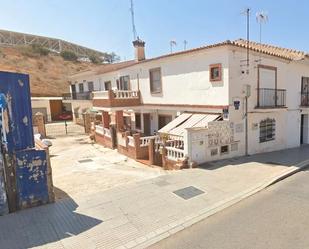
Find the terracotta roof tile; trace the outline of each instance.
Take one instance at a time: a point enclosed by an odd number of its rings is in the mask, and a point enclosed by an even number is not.
[[[99,67],[95,69],[96,74],[102,74],[114,71],[131,66],[138,63],[134,60],[128,60],[130,61],[126,61],[117,63],[107,64],[100,66]]]
[[[188,50],[181,51],[143,60],[138,62],[134,60],[131,60],[118,63],[103,65],[95,69],[96,74],[102,74],[115,71],[132,66],[138,64],[145,63],[151,61],[184,54],[187,54],[216,47],[227,46],[233,46],[246,49],[247,47],[247,41],[243,39],[239,39],[234,41],[227,40],[223,42],[199,47]],[[261,44],[256,42],[250,41],[249,44],[249,48],[251,51],[260,52],[264,54],[277,57],[282,59],[291,60],[301,60],[305,58],[305,57],[309,58],[309,54],[304,52],[291,49],[283,48],[267,44]]]
[[[309,55],[304,52],[291,49],[283,48],[280,47],[267,44],[258,43],[256,42],[250,41],[249,44],[249,49],[253,51],[260,52],[269,55],[279,57],[284,59],[293,60],[300,60],[304,58],[304,57]],[[239,47],[246,48],[247,46],[247,41],[242,39],[238,39],[238,40],[231,42],[235,45]]]

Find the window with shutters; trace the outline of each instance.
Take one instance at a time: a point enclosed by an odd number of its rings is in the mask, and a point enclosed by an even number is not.
[[[154,68],[156,69],[151,69],[149,70],[150,86],[150,90],[152,94],[162,93],[162,81],[161,72],[161,68]]]

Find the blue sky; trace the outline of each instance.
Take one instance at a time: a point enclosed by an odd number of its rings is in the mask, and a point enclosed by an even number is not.
[[[254,15],[259,11],[267,11],[269,18],[268,24],[263,25],[263,42],[279,45],[309,52],[309,34],[308,30],[309,18],[308,13],[309,1],[305,0],[290,1],[286,0],[277,1],[271,0],[219,0],[134,0],[136,27],[138,35],[146,42],[146,57],[157,56],[169,52],[169,40],[176,40],[178,44],[175,50],[183,50],[183,40],[188,40],[187,48],[194,48],[199,46],[229,39],[245,38],[246,33],[245,18],[241,13],[246,7],[250,7],[252,12],[251,17],[251,39],[259,41],[259,28]],[[90,0],[86,1],[76,0],[0,0],[0,29],[4,29],[60,38],[102,51],[114,52],[121,56],[121,60],[133,58],[132,39],[132,32],[129,0]]]

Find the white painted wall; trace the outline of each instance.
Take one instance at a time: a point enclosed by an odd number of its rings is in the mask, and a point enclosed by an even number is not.
[[[77,76],[70,80],[77,83],[76,88],[78,92],[78,83],[91,81],[95,82],[95,89],[104,90],[104,81],[111,81],[113,89],[116,89],[116,80],[123,76],[130,75],[131,90],[140,90],[142,98],[144,104],[170,104],[175,105],[179,104],[192,105],[228,105],[228,51],[226,47],[220,47],[189,54],[180,55],[171,57],[167,57],[163,59],[150,61],[138,64],[134,66],[117,71],[99,75],[87,75]],[[161,67],[162,81],[162,94],[151,94],[150,89],[149,70],[157,67]],[[209,64],[222,63],[222,81],[214,82],[209,82]],[[83,91],[87,91],[86,83]]]
[[[46,109],[48,122],[51,122],[51,114],[50,103],[49,99],[35,98],[31,98],[31,103],[32,109],[35,108],[42,108]],[[34,112],[33,115],[35,114]]]
[[[309,76],[309,64],[288,61],[269,56],[261,56],[256,53],[250,53],[250,62],[249,75],[242,72],[246,70],[244,59],[246,59],[246,51],[236,48],[230,51],[229,62],[230,67],[229,74],[229,101],[230,105],[229,112],[229,120],[239,124],[245,125],[244,118],[244,94],[243,92],[245,84],[251,85],[251,95],[248,101],[248,106],[249,110],[248,119],[249,154],[265,152],[283,149],[296,147],[300,145],[300,102],[301,80],[302,76]],[[255,108],[257,104],[257,92],[258,64],[277,67],[277,89],[287,89],[286,100],[287,108],[282,110],[276,109],[259,110]],[[273,141],[259,143],[259,122],[266,118],[276,118],[276,139]],[[263,71],[262,78],[266,84],[260,87],[268,87],[272,88],[268,83],[272,81],[275,73]],[[245,153],[245,132],[235,133],[235,139],[239,139],[242,152]],[[241,104],[239,111],[234,109],[234,100],[240,100]]]

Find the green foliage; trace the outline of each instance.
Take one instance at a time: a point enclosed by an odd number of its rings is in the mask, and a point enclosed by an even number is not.
[[[75,53],[71,51],[65,50],[66,51],[62,51],[60,54],[60,55],[64,60],[71,61],[77,61],[78,57]]]
[[[92,63],[97,64],[101,64],[103,61],[101,57],[100,59],[100,57],[95,55],[91,55],[89,58]]]
[[[47,56],[50,52],[49,50],[41,45],[37,44],[32,44],[31,47],[33,52],[42,56]]]
[[[120,61],[120,57],[113,52],[111,53],[105,53],[104,56],[104,60],[109,63],[112,63]]]
[[[21,53],[25,56],[30,57],[34,57],[45,56],[49,55],[50,51],[46,48],[38,44],[30,44],[32,45],[27,45],[19,46],[18,48]]]

